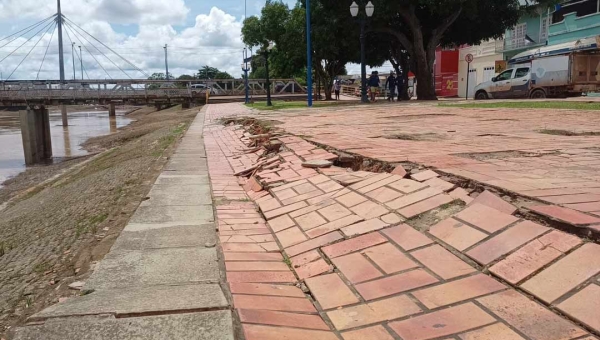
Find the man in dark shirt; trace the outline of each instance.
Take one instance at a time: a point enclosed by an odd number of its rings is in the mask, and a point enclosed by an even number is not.
[[[404,75],[400,73],[396,78],[397,80],[398,101],[401,101],[402,99],[404,87]]]
[[[368,84],[370,88],[371,96],[371,101],[375,103],[377,93],[379,92],[380,82],[379,76],[377,71],[373,71],[369,79]]]
[[[395,76],[393,71],[391,71],[389,76],[386,81],[386,88],[390,88],[389,89],[388,101],[392,101],[393,103],[395,96],[395,89],[396,91],[397,80]]]

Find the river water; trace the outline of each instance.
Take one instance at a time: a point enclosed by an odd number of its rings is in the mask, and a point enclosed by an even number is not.
[[[50,120],[53,156],[57,158],[81,156],[88,153],[79,146],[91,137],[111,134],[117,132],[118,128],[128,125],[132,120],[125,117],[123,112],[117,112],[117,117],[110,118],[107,111],[87,111],[68,113],[69,127],[63,128],[60,112],[50,111]],[[24,157],[18,112],[12,112],[0,111],[0,188],[4,181],[19,174],[26,169]]]

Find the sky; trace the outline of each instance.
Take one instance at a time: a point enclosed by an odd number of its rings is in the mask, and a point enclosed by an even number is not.
[[[226,71],[236,77],[241,75],[242,52],[244,45],[241,40],[241,30],[246,5],[248,16],[259,15],[265,0],[202,0],[62,0],[62,12],[70,21],[63,32],[66,78],[73,79],[73,60],[75,60],[75,78],[81,79],[81,71],[78,46],[82,46],[82,55],[84,66],[84,78],[101,79],[110,78],[114,79],[145,78],[145,74],[135,69],[127,61],[148,74],[165,71],[164,45],[168,43],[169,72],[175,76],[196,73],[200,67],[207,65]],[[24,37],[15,39],[19,35],[4,39],[14,33],[51,16],[57,12],[56,0],[0,0],[0,70],[2,79],[59,79],[58,39],[51,19],[27,33]],[[283,0],[292,7],[296,0]],[[76,55],[72,58],[72,42],[74,42]],[[107,46],[105,47],[93,40],[92,36]]]

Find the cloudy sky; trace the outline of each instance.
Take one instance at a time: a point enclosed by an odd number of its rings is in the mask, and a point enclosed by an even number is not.
[[[112,52],[109,48],[147,73],[164,72],[164,45],[169,44],[169,71],[176,76],[183,74],[194,74],[202,65],[209,65],[226,71],[235,76],[239,76],[243,45],[240,36],[245,4],[242,0],[62,0],[63,13],[71,22],[64,31],[66,79],[73,78],[71,42],[82,45],[85,77],[101,79],[110,77],[114,79],[141,78],[146,77]],[[22,38],[5,38],[56,13],[56,0],[0,0],[0,70],[3,79],[59,79],[57,34],[53,35],[54,25],[51,20],[34,28]],[[266,0],[247,0],[247,16],[258,15]],[[81,77],[79,58],[75,55],[77,79]],[[296,0],[284,0],[292,7]],[[91,36],[96,38],[108,47],[98,44]],[[92,35],[87,36],[78,26]]]

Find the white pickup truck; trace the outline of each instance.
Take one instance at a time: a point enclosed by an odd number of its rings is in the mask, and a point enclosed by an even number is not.
[[[537,58],[523,63],[514,64],[491,80],[480,84],[475,87],[474,98],[478,100],[488,99],[521,98],[530,98],[541,99],[549,97],[563,97],[580,95],[584,92],[592,92],[600,90],[600,54],[594,53],[571,53],[569,54]]]

